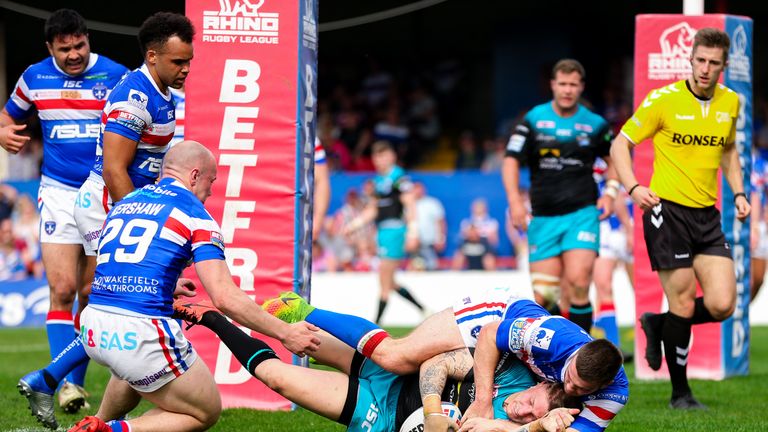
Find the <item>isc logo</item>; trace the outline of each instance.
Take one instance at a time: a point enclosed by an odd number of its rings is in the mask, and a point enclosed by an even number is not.
[[[82,88],[83,81],[74,81],[66,80],[68,81],[64,81],[63,86],[65,88]]]
[[[370,431],[378,418],[379,411],[376,405],[372,403],[370,406],[366,415],[366,420],[362,423],[361,428],[365,430]]]
[[[100,130],[100,124],[94,124],[80,125],[76,124],[63,124],[59,125],[55,125],[51,130],[49,138],[63,139],[86,138],[98,138]]]

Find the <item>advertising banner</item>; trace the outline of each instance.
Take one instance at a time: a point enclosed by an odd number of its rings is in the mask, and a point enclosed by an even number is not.
[[[187,2],[187,13],[196,28],[195,54],[186,88],[186,138],[201,142],[213,152],[218,162],[218,177],[206,207],[221,226],[226,249],[227,262],[238,286],[258,302],[284,291],[297,291],[308,298],[311,260],[311,209],[314,127],[316,102],[317,2],[313,0],[286,2],[271,0],[197,0]],[[209,330],[192,328],[187,334],[212,371],[221,391],[224,406],[269,409],[289,408],[291,404],[254,379],[241,367],[223,344]],[[285,361],[293,361],[292,356],[276,340],[267,341]]]
[[[739,52],[749,65],[751,58],[751,19],[721,15],[687,16],[683,15],[639,15],[636,20],[634,104],[636,108],[650,93],[650,97],[664,92],[664,86],[689,77],[691,73],[690,60],[694,36],[697,30],[706,27],[713,27],[728,31],[732,37],[731,57],[736,45],[734,38],[738,24],[734,24],[732,31],[726,28],[730,19],[743,24]],[[693,328],[687,375],[693,378],[721,379],[729,375],[746,373],[748,331],[749,263],[749,221],[742,224],[734,218],[733,195],[723,178],[719,207],[723,216],[723,229],[732,247],[740,299],[733,317],[723,323],[698,325]],[[666,300],[657,274],[651,270],[643,234],[642,212],[635,212],[634,242],[636,294],[636,317],[648,312],[659,312],[667,309]],[[731,88],[740,93],[742,105],[737,127],[740,135],[737,139],[744,169],[745,187],[749,186],[750,146],[747,136],[751,137],[751,70],[744,71],[744,59],[739,59],[735,74],[740,80],[739,85],[748,83],[750,87]],[[654,153],[652,141],[648,140],[635,147],[634,154],[634,167],[639,183],[649,185],[652,174]],[[636,374],[639,378],[662,378],[668,376],[665,362],[659,372],[651,370],[643,358],[646,342],[642,329],[636,324],[635,352],[637,353]],[[729,74],[733,73],[729,67],[721,76],[721,82],[729,85]]]

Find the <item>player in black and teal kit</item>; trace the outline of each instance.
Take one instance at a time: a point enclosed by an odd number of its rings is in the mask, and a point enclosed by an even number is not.
[[[398,431],[409,416],[423,407],[418,374],[399,376],[383,369],[350,347],[329,335],[321,335],[322,344],[312,356],[320,363],[334,367],[344,373],[305,368],[283,362],[275,357],[271,349],[261,341],[250,337],[210,307],[177,301],[174,305],[177,317],[206,326],[216,333],[249,372],[268,386],[296,404],[346,426],[348,431],[384,432]],[[508,420],[521,425],[532,422],[564,404],[574,406],[574,400],[566,398],[561,384],[543,383],[537,384],[530,370],[512,354],[501,358],[495,380],[498,389],[493,400],[494,418]],[[441,397],[443,401],[450,402],[463,411],[473,402],[475,395],[470,350],[462,349],[434,358],[430,365],[436,371],[440,368],[446,372],[448,379]]]
[[[519,228],[528,230],[530,272],[537,301],[546,307],[554,307],[559,299],[561,279],[568,295],[562,304],[571,306],[561,311],[588,332],[592,322],[592,309],[588,296],[593,264],[599,249],[599,219],[609,216],[619,186],[614,176],[608,155],[612,138],[611,129],[605,120],[578,102],[584,87],[585,71],[576,60],[561,60],[554,68],[551,84],[554,100],[531,109],[515,129],[508,143],[502,174],[510,206],[513,224]],[[519,166],[529,166],[531,177],[530,195],[533,217],[528,227],[528,214],[519,189]],[[608,164],[607,192],[598,199],[598,190],[592,175],[592,167],[597,157],[602,157]]]
[[[407,289],[397,284],[394,276],[402,261],[406,256],[406,242],[417,242],[410,245],[409,250],[418,247],[418,228],[416,224],[416,213],[415,198],[412,192],[413,184],[402,168],[396,165],[397,157],[392,145],[385,141],[376,141],[372,147],[372,160],[377,172],[374,182],[376,197],[360,217],[352,221],[347,230],[354,231],[371,220],[375,220],[377,231],[377,244],[378,254],[381,260],[379,267],[379,278],[381,286],[380,299],[376,322],[380,321],[387,304],[390,292],[395,291],[423,312],[424,308],[410,293]]]

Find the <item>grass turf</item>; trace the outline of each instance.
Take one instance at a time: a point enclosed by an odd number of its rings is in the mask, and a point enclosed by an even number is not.
[[[768,431],[768,420],[762,411],[768,404],[768,327],[752,327],[751,371],[749,376],[732,378],[719,382],[692,380],[692,387],[699,400],[710,407],[707,412],[679,412],[666,408],[671,387],[667,381],[653,382],[631,380],[630,401],[608,430],[635,432],[654,430],[675,431]],[[26,402],[17,392],[15,386],[18,379],[28,371],[44,366],[49,359],[45,334],[43,329],[1,329],[0,334],[0,426],[0,431],[46,431],[29,413]],[[343,427],[310,412],[300,409],[294,412],[267,412],[238,409],[225,410],[213,431],[278,431],[282,432],[325,431],[344,431]],[[108,371],[93,363],[89,368],[87,380],[94,412],[108,378]],[[57,418],[64,427],[69,427],[84,415],[69,415],[57,410]],[[132,415],[148,410],[150,405],[143,401]],[[626,370],[630,377],[634,377],[634,368],[630,364]],[[402,334],[406,329],[392,329],[393,335]],[[632,330],[625,329],[624,336]],[[644,361],[641,354],[638,361]]]

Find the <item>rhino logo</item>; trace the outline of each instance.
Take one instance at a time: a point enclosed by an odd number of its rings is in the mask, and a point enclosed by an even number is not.
[[[219,15],[222,16],[238,16],[237,15],[253,17],[258,16],[258,10],[263,4],[265,0],[260,0],[253,2],[250,0],[219,0],[220,10]]]
[[[686,22],[682,22],[665,30],[660,37],[660,46],[663,55],[690,58],[693,44],[694,37],[697,31]]]

